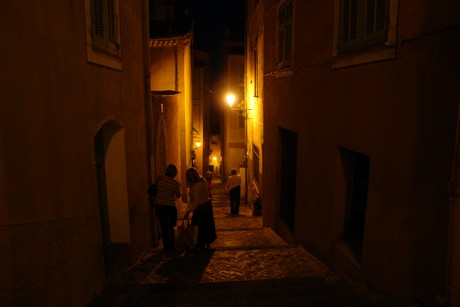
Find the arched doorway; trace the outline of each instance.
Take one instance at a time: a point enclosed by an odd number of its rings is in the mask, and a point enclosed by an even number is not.
[[[94,139],[95,154],[101,224],[102,239],[106,274],[109,274],[116,265],[127,253],[130,242],[130,232],[126,169],[124,132],[121,126],[117,122],[111,121],[104,124],[97,133]]]

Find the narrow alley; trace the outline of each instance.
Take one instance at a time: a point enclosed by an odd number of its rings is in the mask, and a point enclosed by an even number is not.
[[[110,287],[89,306],[104,306],[325,306],[417,306],[381,295],[362,284],[354,282],[348,278],[336,274],[300,246],[288,244],[270,229],[262,226],[262,217],[253,215],[250,206],[242,204],[239,216],[229,215],[229,201],[220,180],[215,182],[213,199],[214,213],[218,234],[218,238],[210,250],[180,252],[171,256],[165,255],[161,246],[145,252],[136,264],[127,270],[119,284]]]

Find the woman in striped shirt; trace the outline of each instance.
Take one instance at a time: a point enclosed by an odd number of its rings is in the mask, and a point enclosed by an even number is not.
[[[175,179],[178,173],[177,167],[173,164],[169,164],[166,169],[164,175],[160,175],[156,180],[157,188],[157,193],[155,197],[155,211],[160,223],[161,233],[164,249],[167,253],[175,250],[175,243],[174,228],[177,222],[177,215],[176,198],[181,197],[181,193],[180,182]]]

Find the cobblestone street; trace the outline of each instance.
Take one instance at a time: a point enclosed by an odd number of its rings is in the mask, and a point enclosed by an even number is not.
[[[238,216],[229,215],[229,204],[222,185],[216,183],[213,202],[218,238],[211,250],[193,251],[186,251],[172,255],[165,255],[160,247],[145,252],[138,263],[125,272],[123,280],[117,285],[111,287],[90,306],[319,306],[417,306],[380,295],[363,285],[336,274],[300,246],[288,244],[270,229],[262,226],[262,217],[253,216],[251,208],[243,203]]]

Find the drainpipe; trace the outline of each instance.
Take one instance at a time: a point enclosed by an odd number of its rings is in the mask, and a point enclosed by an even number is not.
[[[153,170],[152,165],[152,157],[154,153],[152,130],[153,132],[152,113],[152,101],[150,79],[150,48],[149,44],[150,40],[150,27],[149,4],[149,0],[144,0],[143,29],[143,38],[144,78],[145,106],[145,122],[147,158],[147,187],[149,187],[152,182],[152,174]],[[157,241],[155,237],[155,218],[152,204],[149,204],[149,208],[148,212],[149,216],[149,222],[151,241],[153,247],[157,246]],[[144,197],[148,197],[146,193]]]
[[[450,203],[449,222],[448,254],[446,298],[447,298],[446,302],[448,306],[460,306],[460,108],[457,118],[457,128],[455,154],[453,164],[451,181],[449,184]]]
[[[179,91],[179,81],[178,64],[178,50],[177,46],[174,46],[173,49],[174,53],[175,69],[174,73],[175,75],[175,81],[174,79],[175,85],[175,91]]]

